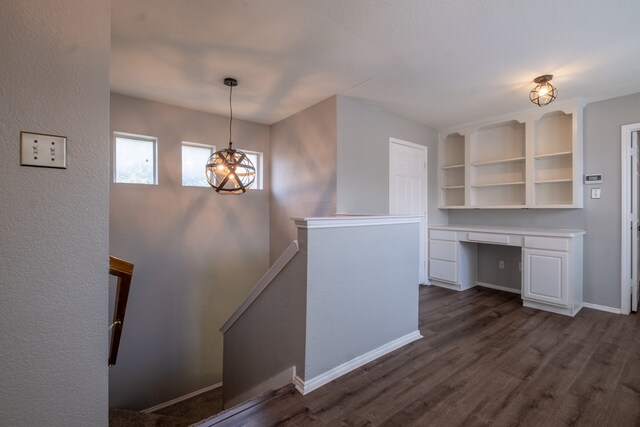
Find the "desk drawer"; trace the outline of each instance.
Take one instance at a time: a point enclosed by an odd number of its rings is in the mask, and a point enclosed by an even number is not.
[[[509,235],[502,234],[482,233],[475,233],[469,232],[467,236],[467,240],[476,242],[480,242],[502,244],[509,244],[510,238],[509,240]]]
[[[543,249],[563,251],[569,251],[569,239],[559,238],[533,237],[526,236],[525,238],[524,247],[528,248],[537,249]]]
[[[456,239],[456,232],[454,231],[434,230],[430,230],[429,233],[429,237],[432,239],[455,241]]]
[[[456,251],[457,243],[455,242],[449,241],[431,240],[429,250],[430,248],[429,257],[434,258],[439,260],[452,261],[456,261]]]
[[[430,277],[432,278],[446,281],[456,283],[456,263],[454,262],[431,259],[430,262]]]

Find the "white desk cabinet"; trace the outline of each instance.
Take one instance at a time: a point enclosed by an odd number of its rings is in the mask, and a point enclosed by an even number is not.
[[[522,292],[523,306],[574,316],[583,306],[582,283],[582,243],[584,230],[569,230],[476,226],[464,226],[448,225],[430,227],[430,278],[432,284],[462,291],[477,285],[476,276],[476,243],[518,246],[522,248]]]
[[[429,268],[430,278],[437,280],[440,286],[460,290],[465,290],[475,286],[475,280],[467,266],[471,264],[475,265],[475,251],[468,247],[458,243],[457,238],[457,233],[454,231],[450,231],[431,229],[429,233]]]

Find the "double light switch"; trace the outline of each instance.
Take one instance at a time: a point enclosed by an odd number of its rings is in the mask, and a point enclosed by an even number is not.
[[[31,166],[57,168],[66,168],[66,137],[25,132],[21,132],[21,156],[20,164],[24,166]]]

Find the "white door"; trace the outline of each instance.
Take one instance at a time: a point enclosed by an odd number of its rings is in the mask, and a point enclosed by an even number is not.
[[[631,267],[630,276],[631,300],[631,311],[638,312],[638,299],[639,295],[638,288],[638,264],[640,261],[640,256],[638,256],[638,229],[639,225],[638,206],[639,177],[638,170],[638,132],[632,132],[631,149],[631,183],[630,224],[631,258],[630,263]]]
[[[427,171],[426,167],[427,157],[427,151],[426,147],[393,138],[390,138],[389,183],[389,214],[394,215],[422,215],[424,219],[421,223],[420,230],[420,256],[419,277],[420,283],[426,283],[427,271],[426,272],[427,248],[426,244],[427,238]]]

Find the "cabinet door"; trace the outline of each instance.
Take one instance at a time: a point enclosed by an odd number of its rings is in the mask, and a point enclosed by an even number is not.
[[[524,261],[523,293],[523,298],[532,300],[560,305],[567,306],[568,302],[568,253],[564,252],[529,249],[523,249]]]

